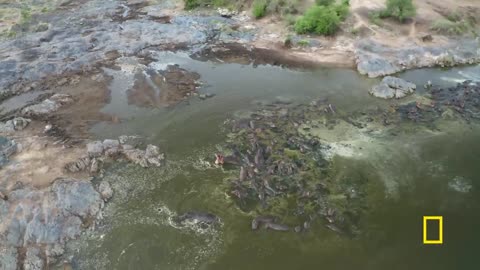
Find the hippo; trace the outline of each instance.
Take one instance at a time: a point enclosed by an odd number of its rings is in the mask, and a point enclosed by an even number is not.
[[[273,216],[258,216],[252,220],[252,230],[255,230],[259,228],[262,224],[271,223],[275,222],[277,219],[277,217]]]
[[[239,177],[240,181],[244,181],[247,177],[247,169],[246,171],[245,167],[242,166],[240,169],[240,175]]]
[[[259,147],[255,156],[254,161],[256,166],[260,168],[263,167],[265,160],[264,161],[263,149]]]
[[[287,225],[281,224],[270,222],[264,224],[266,229],[270,229],[278,231],[289,231],[290,229]]]
[[[182,223],[185,221],[192,221],[196,223],[202,223],[212,225],[212,224],[216,224],[220,222],[220,219],[215,215],[210,213],[198,211],[190,211],[176,217],[175,220],[178,223]]]
[[[252,220],[252,230],[256,230],[257,229],[261,226],[263,225],[263,228],[278,231],[288,231],[291,229],[286,225],[277,223],[275,222],[279,219],[277,217],[273,216],[259,216]]]
[[[239,158],[234,155],[224,156],[224,155],[220,153],[216,153],[215,156],[215,164],[220,166],[225,164],[234,165],[240,165],[241,163],[239,159]]]

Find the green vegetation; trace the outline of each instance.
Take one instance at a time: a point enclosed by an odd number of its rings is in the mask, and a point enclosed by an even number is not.
[[[447,19],[441,19],[434,21],[430,29],[437,32],[437,33],[449,35],[462,35],[470,33],[476,34],[474,24],[474,22],[464,19],[460,17],[455,17],[447,16]]]
[[[286,20],[287,25],[292,26],[294,25],[297,19],[296,16],[289,14],[288,13],[285,17],[285,22]]]
[[[338,5],[335,5],[334,8],[337,14],[342,21],[346,19],[349,13],[349,5],[348,1],[347,1],[342,4]]]
[[[297,42],[298,45],[302,47],[306,47],[311,43],[307,40],[301,40]]]
[[[10,31],[5,31],[1,33],[0,34],[0,38],[15,38],[17,34],[15,31],[8,30]]]
[[[387,5],[386,9],[379,13],[382,18],[392,17],[400,21],[400,22],[404,22],[407,19],[415,16],[416,14],[416,9],[414,5],[413,4],[412,0],[387,0]]]
[[[317,5],[328,6],[329,6],[335,3],[335,0],[317,0],[315,1]]]
[[[32,15],[31,16],[31,12],[30,8],[26,7],[25,7],[21,9],[20,13],[21,17],[21,21],[19,22],[24,23],[25,23],[29,21],[30,20]]]
[[[233,6],[233,4],[237,1],[229,0],[184,0],[185,4],[185,9],[187,10],[191,10],[200,7],[212,6],[217,7]]]
[[[256,18],[260,18],[265,16],[268,14],[278,14],[282,16],[292,16],[290,15],[298,13],[298,8],[300,5],[301,0],[254,0],[251,6],[252,8],[252,15]],[[246,5],[248,5],[249,1],[221,0],[184,0],[185,4],[185,9],[190,10],[201,7],[213,6],[214,7],[226,7],[232,9],[238,9],[247,8]]]
[[[336,5],[317,5],[310,8],[306,12],[302,17],[298,19],[295,25],[295,31],[300,34],[313,33],[323,35],[333,35],[338,29],[341,22],[347,18],[349,10],[349,1],[343,1],[343,3]]]
[[[431,30],[436,31],[437,33],[449,35],[463,35],[471,33],[475,36],[477,35],[475,28],[476,24],[476,18],[471,16],[470,17],[468,13],[463,15],[461,11],[456,10],[444,15],[446,18],[437,20],[432,23]]]
[[[185,0],[185,9],[188,10],[189,10],[199,7],[201,4],[199,0]]]
[[[288,35],[284,41],[284,45],[287,49],[288,48],[292,47],[292,36],[290,35]]]
[[[253,7],[252,12],[254,17],[258,19],[265,16],[267,11],[267,2],[264,0],[255,0],[253,3]]]
[[[370,22],[376,25],[381,26],[383,25],[381,18],[381,14],[380,13],[382,12],[375,11],[377,12],[373,12],[369,13],[369,18]]]
[[[359,28],[351,28],[350,32],[351,34],[356,36],[356,34],[357,36],[360,32]]]
[[[300,0],[268,0],[267,12],[273,14],[278,14],[282,16],[287,16],[293,14],[295,14],[299,12]]]

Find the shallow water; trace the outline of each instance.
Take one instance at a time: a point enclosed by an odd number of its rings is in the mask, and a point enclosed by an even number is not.
[[[348,269],[477,269],[479,262],[476,245],[480,240],[480,198],[479,194],[480,130],[475,123],[468,124],[456,121],[444,122],[436,132],[428,132],[420,127],[414,127],[401,134],[379,136],[358,142],[363,146],[352,156],[333,155],[332,159],[338,178],[368,178],[367,210],[360,220],[360,233],[354,237],[339,235],[316,223],[307,233],[251,231],[250,224],[253,214],[241,212],[229,199],[222,187],[233,171],[206,166],[202,159],[212,160],[212,155],[226,138],[222,127],[225,120],[248,112],[263,103],[281,100],[288,100],[297,103],[307,103],[316,98],[327,98],[339,111],[354,112],[376,107],[388,107],[390,102],[371,98],[366,90],[378,81],[361,77],[354,70],[336,69],[321,69],[313,71],[291,70],[268,66],[257,67],[194,61],[183,54],[158,54],[159,66],[174,63],[199,73],[206,85],[200,92],[216,93],[215,97],[203,101],[193,98],[174,107],[162,108],[141,108],[127,104],[125,92],[132,83],[131,78],[120,71],[106,70],[113,77],[111,103],[104,108],[105,112],[118,115],[123,121],[119,124],[98,124],[91,131],[100,138],[110,138],[122,135],[141,135],[149,142],[159,145],[166,154],[168,162],[164,168],[145,170],[132,165],[115,164],[107,172],[104,178],[114,186],[115,195],[105,212],[105,224],[71,245],[80,269]],[[480,72],[480,67],[468,67],[447,70],[427,69],[407,72],[400,76],[418,83],[418,94],[423,94],[422,85],[428,80],[446,86],[454,84],[456,80],[474,79]],[[205,229],[193,226],[179,228],[170,221],[174,215],[192,209],[209,211],[222,218],[222,226]],[[444,244],[439,246],[422,244],[422,215],[444,215]],[[454,178],[470,180],[472,187],[468,192],[462,193],[448,186]],[[350,134],[340,134],[338,138],[349,139]]]

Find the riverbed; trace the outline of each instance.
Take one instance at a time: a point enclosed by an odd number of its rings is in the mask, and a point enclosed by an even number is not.
[[[112,79],[110,87],[112,100],[101,111],[120,117],[120,123],[98,123],[90,131],[99,139],[117,137],[121,135],[137,135],[160,147],[167,157],[167,163],[163,168],[145,169],[129,164],[117,163],[108,168],[104,179],[112,184],[115,194],[112,200],[106,207],[102,225],[67,246],[78,269],[365,269],[474,269],[478,262],[476,245],[480,240],[480,201],[478,180],[480,144],[477,139],[480,134],[479,123],[445,119],[437,123],[435,129],[425,127],[424,123],[406,122],[401,132],[388,133],[379,128],[374,135],[364,138],[355,133],[334,127],[324,139],[329,143],[343,145],[331,151],[329,158],[338,179],[368,179],[365,211],[358,222],[358,233],[352,236],[335,233],[319,223],[313,223],[309,230],[302,232],[251,231],[250,223],[255,214],[239,210],[224,187],[234,169],[211,166],[215,153],[221,150],[226,138],[225,121],[247,114],[265,104],[274,103],[308,104],[313,100],[326,98],[338,112],[353,113],[379,108],[387,108],[393,103],[403,102],[376,99],[368,94],[368,89],[380,80],[366,78],[349,69],[322,68],[314,70],[293,70],[270,66],[258,66],[222,63],[218,61],[196,61],[181,53],[159,53],[150,68],[163,67],[169,64],[179,64],[182,68],[200,73],[203,85],[198,92],[216,95],[204,100],[192,97],[174,106],[140,107],[128,102],[127,93],[133,82],[128,69],[104,70]],[[423,84],[430,79],[434,85],[449,86],[466,79],[479,80],[480,66],[447,69],[428,69],[411,71],[398,75],[417,84],[417,96],[425,95]],[[222,219],[220,227],[204,228],[195,226],[179,227],[171,220],[176,215],[193,209],[211,212]],[[444,245],[423,245],[422,240],[422,219],[423,215],[444,216]],[[463,189],[455,186],[457,182],[464,183]]]

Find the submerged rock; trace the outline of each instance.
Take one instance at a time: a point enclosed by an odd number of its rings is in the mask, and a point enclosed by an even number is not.
[[[399,99],[404,97],[414,92],[416,88],[416,85],[412,83],[402,79],[394,77],[388,76],[383,78],[382,82],[371,89],[370,92],[373,96],[386,99],[395,98]]]
[[[70,95],[62,94],[55,94],[49,98],[37,104],[32,105],[28,106],[22,110],[22,115],[33,116],[38,116],[48,114],[56,111],[63,106],[71,103],[74,101]]]

